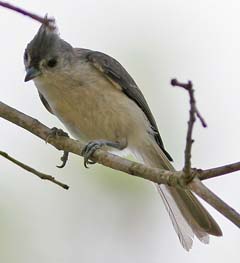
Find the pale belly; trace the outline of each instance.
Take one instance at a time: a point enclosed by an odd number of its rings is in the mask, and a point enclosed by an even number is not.
[[[97,85],[81,86],[71,86],[65,87],[62,85],[52,85],[47,87],[39,82],[35,82],[36,86],[46,99],[54,113],[60,120],[74,137],[83,141],[103,139],[111,141],[116,141],[125,140],[129,143],[137,138],[140,134],[146,134],[150,127],[150,126],[144,114],[134,101],[130,99],[120,90],[115,87],[108,81],[103,78],[102,82],[98,82]]]

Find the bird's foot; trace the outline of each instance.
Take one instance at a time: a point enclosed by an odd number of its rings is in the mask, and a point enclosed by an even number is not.
[[[61,168],[65,167],[66,164],[68,160],[69,154],[69,152],[65,151],[64,150],[62,157],[59,159],[63,162],[62,163],[61,165],[56,165],[57,168]]]
[[[81,153],[84,158],[84,165],[87,169],[89,164],[95,164],[96,162],[92,160],[90,160],[91,156],[93,155],[96,150],[101,148],[104,146],[108,146],[113,147],[118,149],[122,149],[122,147],[120,143],[118,142],[114,142],[106,140],[94,140],[89,142],[88,142],[82,151],[82,153]]]
[[[65,132],[61,129],[54,127],[52,128],[51,129],[51,130],[48,136],[47,135],[46,143],[48,143],[49,139],[52,137],[58,137],[62,136],[69,137],[68,133]]]
[[[62,136],[66,137],[70,138],[69,137],[68,133],[65,132],[61,129],[59,129],[55,127],[54,126],[51,130],[51,131],[46,140],[46,143],[48,143],[49,139],[54,137],[58,137]],[[68,160],[69,154],[69,152],[65,151],[64,152],[61,158],[62,163],[61,165],[57,165],[56,167],[61,168],[63,168],[66,164]]]

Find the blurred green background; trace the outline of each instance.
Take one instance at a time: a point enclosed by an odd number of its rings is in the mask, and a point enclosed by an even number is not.
[[[120,1],[116,0],[60,1],[24,1],[10,1],[36,14],[55,16],[62,37],[76,47],[84,47],[104,52],[111,55],[120,61],[134,78],[143,92],[154,114],[166,147],[174,158],[176,168],[182,168],[188,112],[188,98],[184,91],[169,87],[170,78],[177,77],[180,81],[192,80],[195,85],[198,107],[210,126],[204,130],[197,124],[194,133],[193,163],[195,167],[207,168],[239,160],[239,90],[240,32],[239,1],[224,0],[180,1],[176,0]],[[82,159],[72,155],[66,167],[62,170],[55,168],[60,162],[61,153],[30,134],[4,120],[0,120],[1,134],[0,149],[43,172],[51,174],[70,185],[68,192],[50,183],[42,181],[1,158],[0,165],[0,262],[12,263],[69,262],[139,262],[196,262],[234,262],[238,259],[240,239],[239,230],[210,207],[210,210],[222,227],[224,234],[223,238],[211,238],[210,245],[206,246],[197,241],[189,254],[182,249],[161,201],[151,183],[96,165],[87,170],[83,168]],[[0,60],[1,78],[0,96],[2,101],[38,119],[50,127],[62,127],[59,121],[48,113],[41,104],[33,83],[24,83],[24,69],[22,56],[26,45],[32,38],[40,25],[33,20],[0,8],[1,40]],[[206,182],[215,192],[236,209],[240,211],[239,192],[240,176],[233,174]]]

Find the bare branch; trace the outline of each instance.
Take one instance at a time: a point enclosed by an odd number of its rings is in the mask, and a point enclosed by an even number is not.
[[[176,79],[172,79],[171,81],[171,85],[181,87],[188,91],[190,100],[190,104],[189,117],[187,135],[186,139],[185,156],[185,162],[183,170],[184,170],[185,174],[184,176],[186,180],[186,183],[188,180],[188,182],[192,180],[191,173],[191,153],[192,145],[194,141],[192,138],[193,129],[196,119],[195,115],[199,118],[201,122],[203,127],[207,127],[207,125],[203,118],[199,112],[196,106],[196,101],[194,95],[194,91],[193,86],[191,80],[187,83],[181,83]]]
[[[178,171],[174,172],[161,169],[148,167],[139,163],[128,160],[102,150],[98,148],[93,155],[92,160],[107,167],[127,173],[131,175],[143,178],[159,184],[166,184],[175,187],[184,187],[192,189],[192,191],[197,192],[196,188],[191,188],[192,182],[187,185],[185,180],[183,171]],[[51,136],[49,137],[52,131],[37,120],[16,110],[1,102],[0,103],[0,117],[1,117],[23,128],[42,139],[45,141],[49,138],[48,142],[59,150],[63,150],[69,152],[80,155],[85,145],[76,140],[70,138],[57,136],[58,137]],[[198,177],[203,180],[226,173],[223,167],[206,170],[190,169],[191,178]],[[230,172],[240,169],[240,164],[231,164],[226,166],[226,169]],[[237,227],[240,223],[240,215],[236,213],[231,221],[235,223],[237,219]],[[214,207],[221,213],[219,209],[222,206],[222,202],[219,198],[218,205]]]
[[[203,127],[206,128],[207,126],[207,124],[204,119],[201,115],[199,111],[196,106],[196,101],[194,95],[194,89],[192,87],[192,82],[190,81],[187,83],[181,83],[176,79],[172,79],[171,81],[171,85],[173,86],[177,86],[181,87],[185,89],[189,92],[190,100],[190,105],[193,109],[193,110],[196,114],[200,121]]]
[[[53,183],[58,185],[67,190],[68,188],[69,190],[69,186],[60,182],[56,180],[53,176],[45,174],[36,170],[25,164],[8,155],[6,152],[0,151],[0,155],[17,165],[22,168],[33,174],[34,174],[41,179],[51,181]]]
[[[192,136],[194,124],[196,120],[196,116],[199,118],[203,127],[207,127],[206,123],[196,107],[196,101],[194,95],[194,90],[191,82],[185,83],[179,83],[176,79],[172,79],[171,82],[172,86],[176,86],[181,87],[188,91],[189,96],[190,100],[190,105],[188,127],[186,140],[185,155],[185,162],[183,170],[181,177],[186,184],[189,189],[190,189],[219,211],[222,214],[230,220],[240,228],[240,219],[238,213],[219,198],[204,185],[203,185],[199,179],[201,175],[202,179],[208,176],[208,178],[216,176],[217,172],[223,172],[223,168],[215,170],[213,169],[208,171],[207,173],[200,170],[194,170],[199,173],[197,174],[198,178],[196,178],[191,167],[191,152],[193,141]],[[225,166],[225,172],[228,168],[233,170],[233,164],[232,166],[227,168]],[[236,168],[235,164],[234,168]]]
[[[25,16],[27,16],[41,23],[46,25],[47,26],[52,29],[55,29],[54,23],[54,19],[44,17],[44,18],[32,13],[21,8],[15,6],[6,2],[0,1],[0,6],[1,6],[8,9],[12,10]]]
[[[234,172],[239,171],[240,169],[240,162],[235,162],[237,163],[234,163],[218,167],[205,170],[198,169],[198,177],[201,181],[202,180],[213,178],[219,176],[220,176]]]
[[[54,146],[56,149],[74,153],[81,156],[81,153],[85,145],[79,141],[68,138],[64,136],[56,136],[58,137],[51,136],[53,131],[37,120],[7,105],[0,101],[0,117],[1,117],[21,127]],[[157,183],[170,184],[174,184],[174,181],[178,181],[179,177],[173,174],[172,172],[161,169],[147,167],[141,164],[120,157],[100,149],[98,149],[91,158],[95,161],[106,166],[132,175],[141,177],[152,181]]]
[[[191,190],[208,203],[223,215],[231,221],[237,226],[240,228],[240,224],[239,215],[236,211],[222,200],[205,186],[198,178],[194,178],[192,182],[188,185],[190,190]]]

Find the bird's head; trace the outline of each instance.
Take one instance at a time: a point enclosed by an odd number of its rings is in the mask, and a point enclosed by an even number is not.
[[[66,65],[66,61],[71,55],[73,51],[72,46],[60,38],[56,28],[55,22],[51,26],[44,24],[42,24],[37,33],[32,40],[27,46],[24,53],[24,61],[26,72],[25,81],[29,81],[38,77],[42,77],[46,76],[50,74],[54,74],[63,69]]]

